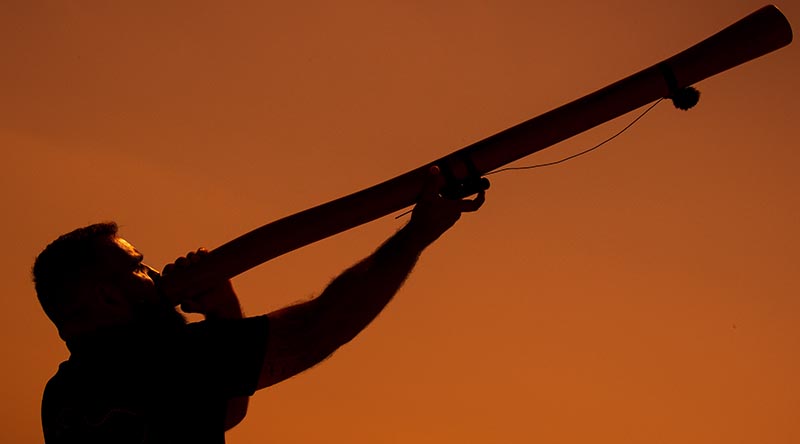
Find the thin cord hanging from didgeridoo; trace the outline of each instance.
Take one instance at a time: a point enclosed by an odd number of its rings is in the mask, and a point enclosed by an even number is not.
[[[627,125],[615,134],[594,146],[578,153],[571,155],[556,161],[540,164],[517,167],[508,167],[495,170],[484,175],[487,176],[503,172],[517,170],[525,170],[551,166],[553,166],[573,159],[593,151],[597,149],[621,135],[635,124],[660,103],[665,98],[661,98],[651,105],[632,121]],[[412,212],[413,208],[395,217],[396,220]]]
[[[597,149],[621,135],[635,124],[641,119],[663,100],[665,98],[661,98],[645,110],[631,122],[615,134],[605,140],[590,148],[575,154],[566,157],[556,161],[540,164],[517,167],[508,167],[495,170],[484,175],[487,176],[507,171],[518,170],[525,170],[551,166],[553,166],[573,159],[593,151]]]

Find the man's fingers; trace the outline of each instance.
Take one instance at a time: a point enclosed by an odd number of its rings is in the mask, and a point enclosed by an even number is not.
[[[434,165],[430,167],[428,176],[424,184],[422,194],[422,199],[429,200],[437,198],[441,189],[444,185],[444,179],[441,174],[439,167]]]
[[[163,270],[161,274],[167,274],[175,271],[176,268],[185,268],[192,264],[200,262],[203,256],[207,256],[210,252],[204,248],[200,248],[197,250],[189,253],[185,256],[177,258],[174,262],[166,265]]]
[[[194,264],[198,263],[201,259],[202,257],[207,255],[209,251],[204,248],[200,248],[194,252],[189,252],[186,257],[188,258],[189,263]]]
[[[485,191],[480,191],[474,199],[470,200],[460,200],[460,212],[474,212],[478,210],[482,206],[485,201]]]

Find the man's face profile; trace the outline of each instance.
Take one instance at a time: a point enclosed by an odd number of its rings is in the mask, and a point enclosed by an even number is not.
[[[116,236],[110,236],[97,241],[97,252],[102,259],[98,267],[94,293],[87,303],[95,305],[96,311],[114,325],[124,325],[133,324],[145,326],[166,326],[186,323],[184,319],[167,300],[159,293],[156,283],[160,275],[157,271],[143,263],[143,256],[134,246],[124,239]]]
[[[131,303],[157,304],[159,299],[154,279],[159,276],[158,272],[143,263],[143,255],[136,248],[123,238],[115,236],[101,243],[100,250],[105,259],[104,263],[106,276]]]

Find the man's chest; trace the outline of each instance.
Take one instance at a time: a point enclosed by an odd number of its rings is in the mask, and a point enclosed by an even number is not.
[[[48,384],[43,401],[42,418],[47,442],[165,443],[182,442],[223,442],[224,402],[186,389],[179,382],[153,377],[135,368],[113,374],[98,375],[91,372],[84,374],[59,374]]]

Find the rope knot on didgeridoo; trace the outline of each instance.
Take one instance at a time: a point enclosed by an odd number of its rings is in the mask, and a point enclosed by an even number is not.
[[[689,86],[672,91],[669,97],[676,108],[683,110],[688,110],[696,105],[699,101],[700,95],[700,91],[693,87]]]
[[[691,86],[680,87],[677,79],[671,67],[665,62],[658,64],[658,69],[665,80],[668,91],[667,99],[668,97],[675,107],[682,110],[688,110],[693,107],[699,102],[700,92],[695,88]]]

